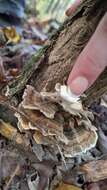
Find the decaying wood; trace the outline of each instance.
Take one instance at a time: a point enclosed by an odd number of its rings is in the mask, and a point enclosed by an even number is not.
[[[10,95],[12,95],[16,94],[21,90],[22,90],[28,81],[29,80],[36,89],[36,90],[40,91],[44,90],[48,91],[52,91],[54,88],[56,83],[60,82],[61,83],[65,82],[74,64],[77,57],[84,47],[95,30],[99,22],[104,14],[107,10],[107,1],[105,0],[104,1],[98,0],[84,0],[79,7],[75,12],[60,28],[52,37],[48,45],[40,52],[38,56],[32,59],[28,62],[27,66],[22,73],[19,78],[15,82],[10,85]],[[87,95],[88,97],[85,102],[88,104],[89,103],[94,99],[95,99],[100,96],[107,90],[107,85],[106,87],[107,80],[106,78],[107,74],[107,70],[105,70],[105,71],[100,77],[94,85],[87,91]],[[44,59],[41,60],[41,55],[43,55],[44,53]],[[38,59],[39,61],[39,66],[38,63]],[[35,65],[37,64],[38,66]],[[36,67],[35,69],[33,68]]]

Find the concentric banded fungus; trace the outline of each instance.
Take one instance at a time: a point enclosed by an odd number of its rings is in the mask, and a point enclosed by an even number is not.
[[[53,119],[55,114],[57,110],[57,107],[53,104],[52,103],[47,101],[43,99],[41,95],[36,91],[35,90],[32,86],[28,85],[27,86],[27,87],[24,93],[23,98],[22,107],[26,109],[37,110],[38,110],[42,113],[47,117]]]
[[[88,150],[89,150],[96,145],[97,139],[97,135],[95,127],[94,127],[89,119],[90,117],[90,112],[88,117],[87,112],[82,108],[82,104],[79,98],[79,97],[68,98],[69,95],[71,96],[71,94],[66,95],[68,91],[66,86],[57,86],[57,90],[53,93],[45,92],[38,93],[32,86],[27,86],[27,90],[26,88],[23,96],[23,100],[19,106],[19,113],[15,113],[17,118],[18,118],[18,123],[19,129],[26,131],[27,130],[33,130],[33,137],[36,143],[50,146],[54,149],[58,145],[60,148],[65,157],[71,157],[84,153]],[[20,113],[19,115],[20,112],[23,113],[23,117]],[[62,91],[64,88],[64,92]],[[64,99],[63,97],[64,94]]]

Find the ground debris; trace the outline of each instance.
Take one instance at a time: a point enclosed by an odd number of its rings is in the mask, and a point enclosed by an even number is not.
[[[24,183],[24,180],[25,174],[27,170],[25,170],[29,167],[29,163],[26,162],[26,157],[21,156],[17,148],[13,147],[13,145],[9,143],[9,142],[5,140],[0,137],[0,141],[2,146],[0,146],[0,187],[2,187],[4,189],[12,189],[12,187],[16,185],[16,190],[19,185],[20,182],[20,185]]]

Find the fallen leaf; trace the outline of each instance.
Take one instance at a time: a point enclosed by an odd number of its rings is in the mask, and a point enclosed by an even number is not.
[[[4,35],[4,33],[2,29],[0,29],[0,47],[3,47],[6,43],[6,39]]]
[[[85,176],[83,171],[82,173],[79,169],[78,171],[78,167],[77,169],[73,168],[75,169],[70,169],[67,171],[63,172],[63,173],[62,177],[63,176],[62,180],[63,178],[63,183],[70,184],[68,185],[73,185],[78,187],[82,187],[85,183]]]
[[[13,152],[11,149],[10,151],[5,149],[5,152],[4,150],[0,150],[0,181],[4,179],[5,181],[6,177],[8,180],[10,177],[13,173],[13,172],[18,164],[22,162],[22,159],[20,156],[21,159],[19,159],[19,155],[18,152],[13,149]]]
[[[7,43],[18,43],[20,40],[21,39],[19,34],[17,33],[15,28],[13,27],[6,27],[2,29],[4,30],[3,31],[5,36],[7,40]]]
[[[3,64],[3,60],[1,56],[0,58],[0,83],[2,83],[6,82],[6,74]]]
[[[14,126],[13,126],[9,123],[7,123],[0,119],[0,134],[6,138],[13,141],[13,142],[17,142],[16,143],[25,147],[29,146],[28,145],[28,141],[27,138],[24,137],[24,135],[20,134]]]
[[[37,190],[45,190],[48,185],[49,185],[49,181],[53,174],[54,169],[53,171],[53,169],[55,165],[55,163],[53,161],[49,160],[45,161],[45,160],[42,162],[36,163],[33,165],[37,172],[38,172],[39,176],[39,180],[37,188]]]
[[[77,187],[73,185],[70,185],[62,183],[59,185],[59,187],[52,189],[55,190],[82,190],[82,189]]]
[[[12,140],[16,137],[17,133],[17,129],[8,123],[6,123],[2,120],[0,120],[0,133],[3,137],[4,136],[10,140]]]
[[[84,173],[85,177],[85,181],[90,183],[91,182],[97,182],[101,180],[103,180],[107,178],[107,159],[105,158],[106,159],[97,160],[86,163],[82,165],[78,168],[77,169],[78,171],[76,172],[80,171]]]
[[[101,129],[102,128],[99,128],[98,133],[98,147],[100,151],[104,154],[106,154],[107,152],[107,137]]]

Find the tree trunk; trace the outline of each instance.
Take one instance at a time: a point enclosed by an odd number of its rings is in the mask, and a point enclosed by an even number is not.
[[[28,83],[32,84],[36,89],[38,91],[46,90],[47,91],[52,91],[54,88],[56,83],[66,83],[67,78],[74,64],[76,59],[87,43],[90,38],[94,32],[99,22],[107,10],[107,0],[84,0],[74,13],[71,16],[60,28],[51,38],[48,44],[36,55],[30,60],[17,80],[10,84],[10,95],[14,95],[20,92],[25,86]],[[107,89],[107,70],[105,70],[93,86],[86,92],[87,96],[84,103],[89,104],[93,100],[100,97]]]

